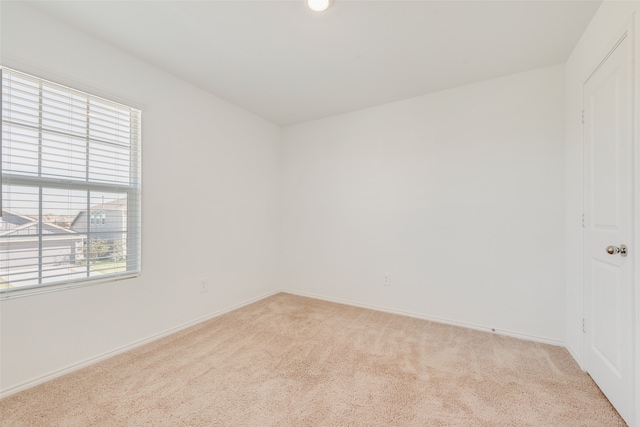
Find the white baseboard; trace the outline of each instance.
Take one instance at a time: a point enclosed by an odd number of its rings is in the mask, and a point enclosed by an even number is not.
[[[43,383],[72,372],[99,362],[157,340],[211,319],[266,298],[280,292],[281,291],[273,291],[244,301],[232,306],[186,323],[127,345],[71,365],[17,385],[4,390],[0,390],[0,399]]]
[[[450,325],[507,336],[530,341],[553,345],[557,346],[566,347],[564,342],[543,337],[506,330],[501,330],[470,323],[456,321],[449,319],[421,314],[374,305],[361,303],[304,292],[286,289],[281,289],[281,292],[307,297],[368,309],[411,317]]]

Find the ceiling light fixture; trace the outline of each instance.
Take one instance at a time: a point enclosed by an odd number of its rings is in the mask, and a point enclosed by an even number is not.
[[[317,12],[321,12],[326,10],[330,5],[330,0],[307,0],[307,4],[310,9]]]

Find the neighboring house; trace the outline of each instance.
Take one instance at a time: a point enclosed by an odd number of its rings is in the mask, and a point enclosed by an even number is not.
[[[70,229],[46,222],[42,223],[42,233],[40,233],[40,224],[37,219],[3,209],[0,219],[0,269],[12,269],[26,267],[33,264],[34,259],[38,259],[38,255],[41,247],[43,255],[43,263],[52,264],[72,264],[76,262],[76,257],[82,247],[83,236]],[[42,234],[42,241],[40,242],[39,234]]]
[[[93,240],[98,239],[103,241],[108,245],[119,251],[124,252],[126,247],[127,205],[127,197],[91,206],[89,212],[85,211],[80,211],[70,224],[70,228],[75,232],[89,235],[89,239]]]

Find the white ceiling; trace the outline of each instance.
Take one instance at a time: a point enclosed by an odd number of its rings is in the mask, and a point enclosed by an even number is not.
[[[130,53],[199,87],[280,125],[288,125],[369,107],[501,76],[564,62],[598,7],[601,1],[450,1],[373,1],[335,0],[333,6],[324,13],[312,13],[302,1],[175,1],[45,1],[31,3]]]

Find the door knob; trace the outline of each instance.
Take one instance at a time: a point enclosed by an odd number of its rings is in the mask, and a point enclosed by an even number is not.
[[[606,247],[606,252],[611,255],[614,255],[619,253],[622,257],[626,257],[627,255],[627,249],[628,249],[626,245],[623,244],[619,246],[621,247],[611,246],[613,245]]]

